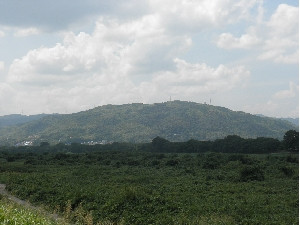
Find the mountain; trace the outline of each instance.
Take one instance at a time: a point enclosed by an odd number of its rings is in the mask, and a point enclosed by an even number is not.
[[[205,140],[212,140],[234,134],[245,138],[266,137],[272,137],[281,139],[286,131],[297,128],[290,123],[279,119],[267,118],[252,115],[248,113],[232,111],[226,108],[192,102],[176,101],[170,101],[163,103],[149,104],[135,103],[137,104],[114,105],[106,105],[82,112],[71,114],[64,114],[49,115],[37,120],[32,121],[18,126],[5,128],[0,130],[0,144],[14,144],[21,141],[29,140],[37,142],[46,140],[53,143],[62,142],[100,141],[102,140],[124,142],[149,142],[157,136],[163,137],[171,141],[185,141],[190,139]]]
[[[294,125],[298,127],[299,127],[299,118],[280,118],[280,119],[288,121]]]
[[[24,123],[32,121],[37,120],[45,116],[47,116],[47,114],[29,115],[30,116],[18,114],[12,114],[10,115],[0,116],[0,128],[17,125],[24,124]]]
[[[299,127],[299,118],[279,118],[279,119],[287,121],[294,125],[294,126]],[[262,114],[254,114],[257,116],[264,117],[268,117]]]

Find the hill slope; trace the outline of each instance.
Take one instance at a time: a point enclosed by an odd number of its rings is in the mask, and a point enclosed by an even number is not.
[[[280,118],[280,119],[288,121],[297,127],[299,127],[299,118]]]
[[[176,101],[162,103],[150,104],[107,105],[95,108],[87,111],[65,115],[50,115],[34,121],[15,127],[0,130],[0,139],[1,143],[14,143],[24,140],[30,136],[35,136],[36,141],[46,140],[52,142],[70,142],[79,141],[98,140],[138,142],[150,142],[155,136],[160,136],[172,141],[183,141],[191,139],[204,140],[211,140],[224,137],[231,134],[235,134],[245,138],[263,136],[267,137],[282,138],[286,131],[292,129],[296,129],[291,123],[277,119],[268,118],[264,118],[246,113],[232,111],[226,108],[190,102]]]

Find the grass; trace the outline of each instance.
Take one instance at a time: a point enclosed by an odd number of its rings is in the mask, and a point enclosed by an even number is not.
[[[57,225],[62,225],[67,223],[58,222],[51,219],[46,215],[42,212],[38,210],[29,209],[23,206],[17,204],[4,197],[0,196],[0,224],[3,225]]]

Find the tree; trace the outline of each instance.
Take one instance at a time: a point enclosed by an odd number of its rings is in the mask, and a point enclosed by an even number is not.
[[[152,140],[152,145],[155,151],[167,151],[169,147],[170,142],[167,140],[158,136]]]
[[[290,130],[286,132],[283,138],[283,144],[286,149],[290,151],[299,151],[299,132],[298,132],[294,130]]]

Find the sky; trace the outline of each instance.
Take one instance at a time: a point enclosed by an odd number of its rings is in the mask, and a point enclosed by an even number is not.
[[[43,113],[73,113],[108,104],[145,103],[149,104],[177,100],[207,103],[228,108],[232,110],[274,117],[299,117],[299,8],[297,0],[139,0],[84,0],[25,0],[0,0],[0,115],[17,114],[29,115]]]

